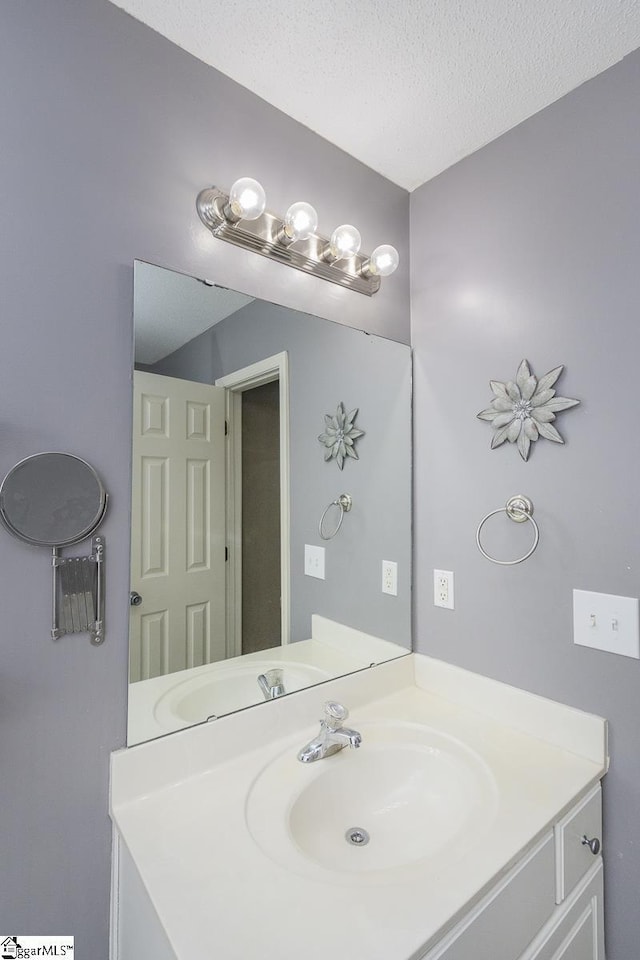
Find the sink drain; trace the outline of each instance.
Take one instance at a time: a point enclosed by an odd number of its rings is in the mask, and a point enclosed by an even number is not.
[[[370,837],[368,832],[364,828],[352,827],[347,830],[345,834],[345,838],[349,844],[357,846],[363,846],[369,843]]]

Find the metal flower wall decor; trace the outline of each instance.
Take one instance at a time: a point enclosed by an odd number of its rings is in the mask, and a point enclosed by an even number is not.
[[[337,407],[335,415],[325,414],[325,432],[318,437],[319,442],[325,446],[324,457],[325,461],[336,460],[338,466],[342,471],[346,458],[359,459],[355,446],[356,440],[364,435],[364,431],[355,428],[354,422],[358,412],[358,407],[346,414],[344,405],[341,401]]]
[[[507,441],[516,444],[522,458],[526,461],[529,456],[531,443],[542,437],[561,444],[565,442],[552,423],[557,413],[579,404],[579,400],[556,396],[556,391],[552,388],[564,369],[563,365],[556,367],[539,379],[532,374],[527,360],[523,359],[519,365],[515,380],[506,382],[490,381],[490,386],[494,396],[490,406],[476,415],[479,419],[491,422],[494,432],[491,442],[492,450]]]

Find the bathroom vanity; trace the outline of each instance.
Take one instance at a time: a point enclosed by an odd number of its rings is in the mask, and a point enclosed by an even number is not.
[[[604,960],[600,781],[608,766],[606,721],[423,656],[413,654],[112,755],[111,811],[114,824],[113,959],[198,960],[319,960],[328,956],[366,960]],[[296,753],[317,733],[325,699],[342,702],[351,710],[348,723],[362,735],[362,745],[310,763],[299,763]]]

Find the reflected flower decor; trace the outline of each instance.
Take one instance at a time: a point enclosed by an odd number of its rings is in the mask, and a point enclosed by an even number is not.
[[[325,461],[336,460],[338,467],[342,470],[345,462],[348,458],[359,459],[355,446],[356,440],[364,435],[364,431],[355,428],[354,422],[358,412],[358,407],[346,414],[344,404],[339,402],[335,415],[325,414],[325,432],[318,436],[318,440],[325,446],[324,457]]]
[[[542,437],[558,443],[565,442],[552,423],[559,412],[579,404],[579,400],[556,396],[556,391],[552,388],[564,369],[563,365],[558,366],[539,379],[532,374],[527,360],[522,359],[514,381],[505,382],[489,381],[494,396],[490,406],[476,415],[479,419],[491,422],[494,432],[491,442],[492,450],[507,441],[516,444],[522,459],[528,460],[531,443]]]

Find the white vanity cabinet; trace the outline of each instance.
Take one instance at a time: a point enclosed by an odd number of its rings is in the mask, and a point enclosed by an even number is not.
[[[325,960],[329,956],[359,960],[604,960],[602,909],[602,860],[599,846],[582,842],[601,839],[600,781],[609,765],[605,720],[415,654],[323,685],[322,695],[314,688],[112,755],[111,810],[117,839],[114,863],[113,960],[255,960],[272,955],[280,960]],[[326,697],[347,705],[364,744],[355,756],[373,757],[360,794],[345,773],[354,759],[350,750],[310,766],[297,763],[297,751],[318,730],[312,720]],[[356,870],[345,868],[342,847],[327,845],[337,831],[327,793],[304,793],[328,784],[343,801],[347,826],[372,827],[371,858]],[[406,812],[410,828],[393,822],[403,859],[399,864],[379,865],[390,848],[369,799],[386,802],[388,780],[410,790]],[[419,790],[426,779],[454,811],[442,846],[414,859],[421,830],[433,832],[442,807],[423,808],[430,798]],[[298,847],[291,811],[299,798],[320,795],[303,827],[321,838],[320,847]],[[447,767],[430,765],[422,778],[411,775],[435,757]],[[264,839],[277,837],[275,848]]]
[[[584,797],[443,937],[420,960],[605,960],[603,926],[603,869],[601,853],[593,854],[582,838],[599,839],[601,835],[601,800],[599,784]],[[120,907],[118,921],[118,945],[114,955],[120,960],[154,956],[154,960],[177,960],[128,852],[120,846],[119,869]]]
[[[605,960],[603,914],[603,869],[600,849],[601,825],[601,792],[599,784],[579,801],[530,852],[519,861],[453,928],[439,943],[424,954],[421,960],[550,960]]]

